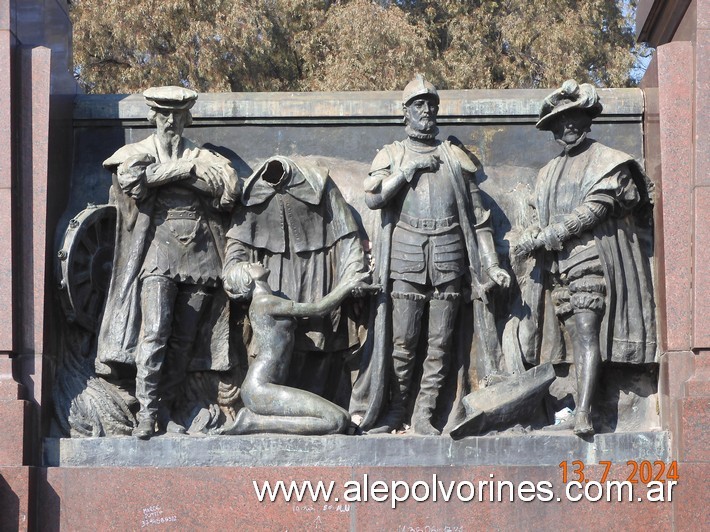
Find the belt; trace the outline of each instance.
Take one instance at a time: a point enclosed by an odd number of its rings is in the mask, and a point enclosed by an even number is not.
[[[452,216],[440,219],[425,219],[415,218],[402,213],[400,216],[399,221],[403,222],[408,225],[414,228],[429,230],[436,230],[450,227],[459,222],[457,216]]]
[[[196,220],[200,218],[199,213],[191,210],[170,210],[162,214],[162,217],[167,220],[174,219],[181,219]]]

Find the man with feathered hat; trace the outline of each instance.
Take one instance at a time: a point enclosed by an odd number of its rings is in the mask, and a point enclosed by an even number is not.
[[[650,183],[639,164],[630,156],[587,137],[593,119],[601,113],[602,106],[594,86],[569,80],[544,100],[536,127],[544,131],[551,131],[563,149],[561,153],[540,170],[534,193],[534,203],[538,222],[525,231],[512,250],[520,257],[534,254],[536,261],[525,297],[532,310],[529,319],[521,321],[517,332],[522,356],[530,363],[536,363],[543,340],[543,325],[544,288],[550,291],[555,313],[568,330],[571,340],[577,379],[577,393],[573,432],[579,435],[593,434],[591,403],[599,379],[601,362],[643,363],[654,362],[656,355],[655,313],[649,258],[650,234]],[[557,326],[557,345],[563,341]]]

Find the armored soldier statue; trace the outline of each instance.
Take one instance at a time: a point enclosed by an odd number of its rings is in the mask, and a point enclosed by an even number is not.
[[[473,283],[476,292],[482,288],[482,273],[498,285],[508,286],[511,277],[499,266],[488,212],[484,207],[474,177],[477,168],[463,150],[447,141],[437,140],[438,93],[434,86],[419,75],[404,88],[402,102],[408,139],[385,146],[376,156],[365,184],[366,202],[369,208],[382,210],[383,226],[387,228],[375,256],[379,275],[390,296],[392,333],[390,395],[389,409],[372,432],[400,429],[404,422],[409,400],[422,319],[427,305],[429,317],[426,332],[427,351],[423,365],[421,381],[411,420],[413,431],[418,434],[435,435],[441,433],[431,423],[438,396],[449,366],[455,322],[465,283]]]
[[[126,366],[136,366],[136,397],[140,405],[138,424],[132,433],[140,438],[151,438],[158,420],[161,429],[183,433],[185,428],[171,418],[171,408],[195,351],[207,353],[209,369],[227,369],[229,341],[226,298],[221,288],[222,256],[225,243],[223,213],[229,212],[238,197],[237,177],[228,160],[182,137],[183,130],[191,121],[191,109],[198,93],[179,87],[149,88],[144,94],[150,109],[148,119],[156,125],[156,132],[143,141],[122,147],[103,163],[114,175],[112,193],[118,212],[116,249],[110,286],[100,332],[96,368],[99,375],[118,378]]]
[[[543,282],[527,283],[533,289],[526,299],[533,311],[526,325],[539,328],[537,332],[520,335],[524,358],[530,361],[536,358],[534,351],[540,349],[544,301],[543,288],[549,290],[559,320],[565,323],[570,334],[577,378],[577,390],[574,431],[578,435],[592,434],[594,430],[590,414],[593,396],[600,374],[601,362],[644,363],[654,362],[656,354],[655,316],[649,258],[650,207],[649,182],[638,163],[628,154],[615,150],[587,137],[593,119],[601,113],[602,106],[594,86],[569,80],[544,100],[536,128],[551,132],[564,150],[539,172],[534,195],[534,203],[539,223],[529,226],[513,249],[518,256],[534,255],[537,262],[531,276]]]

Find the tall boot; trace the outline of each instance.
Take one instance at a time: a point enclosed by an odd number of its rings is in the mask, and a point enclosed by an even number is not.
[[[601,358],[599,340],[601,317],[599,313],[593,310],[576,310],[574,315],[575,323],[575,331],[573,337],[573,346],[577,383],[577,403],[576,407],[574,433],[580,435],[586,435],[595,433],[590,416],[592,399],[598,378]]]
[[[174,419],[174,408],[176,401],[180,394],[184,394],[183,387],[186,380],[187,372],[191,359],[194,344],[203,310],[211,297],[208,290],[200,285],[180,285],[173,306],[173,320],[172,329],[168,341],[160,379],[160,401],[157,414],[158,426],[161,430],[171,433],[183,434],[187,432],[184,426]]]
[[[416,400],[412,417],[412,426],[415,433],[425,435],[439,435],[440,431],[431,425],[431,420],[441,386],[448,372],[451,356],[451,346],[456,315],[459,307],[458,294],[435,294],[434,296],[441,295],[442,299],[431,299],[429,310],[428,341],[427,354],[423,364],[422,376],[420,390]],[[445,295],[448,299],[443,299]]]
[[[375,428],[368,432],[373,433],[387,433],[402,427],[410,395],[411,384],[422,318],[426,297],[421,294],[392,292],[392,316],[393,342],[392,363],[390,377],[390,384],[391,396],[388,411]]]
[[[176,285],[169,279],[158,276],[149,276],[143,282],[141,289],[142,331],[136,351],[136,398],[141,406],[137,416],[138,425],[133,431],[133,435],[141,439],[148,439],[154,434],[159,402],[159,388],[163,364],[172,327],[173,307],[177,291]]]

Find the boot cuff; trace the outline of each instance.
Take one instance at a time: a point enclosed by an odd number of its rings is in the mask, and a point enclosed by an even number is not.
[[[393,291],[390,296],[394,299],[403,299],[415,301],[424,301],[427,299],[427,295],[417,293],[403,292]]]

